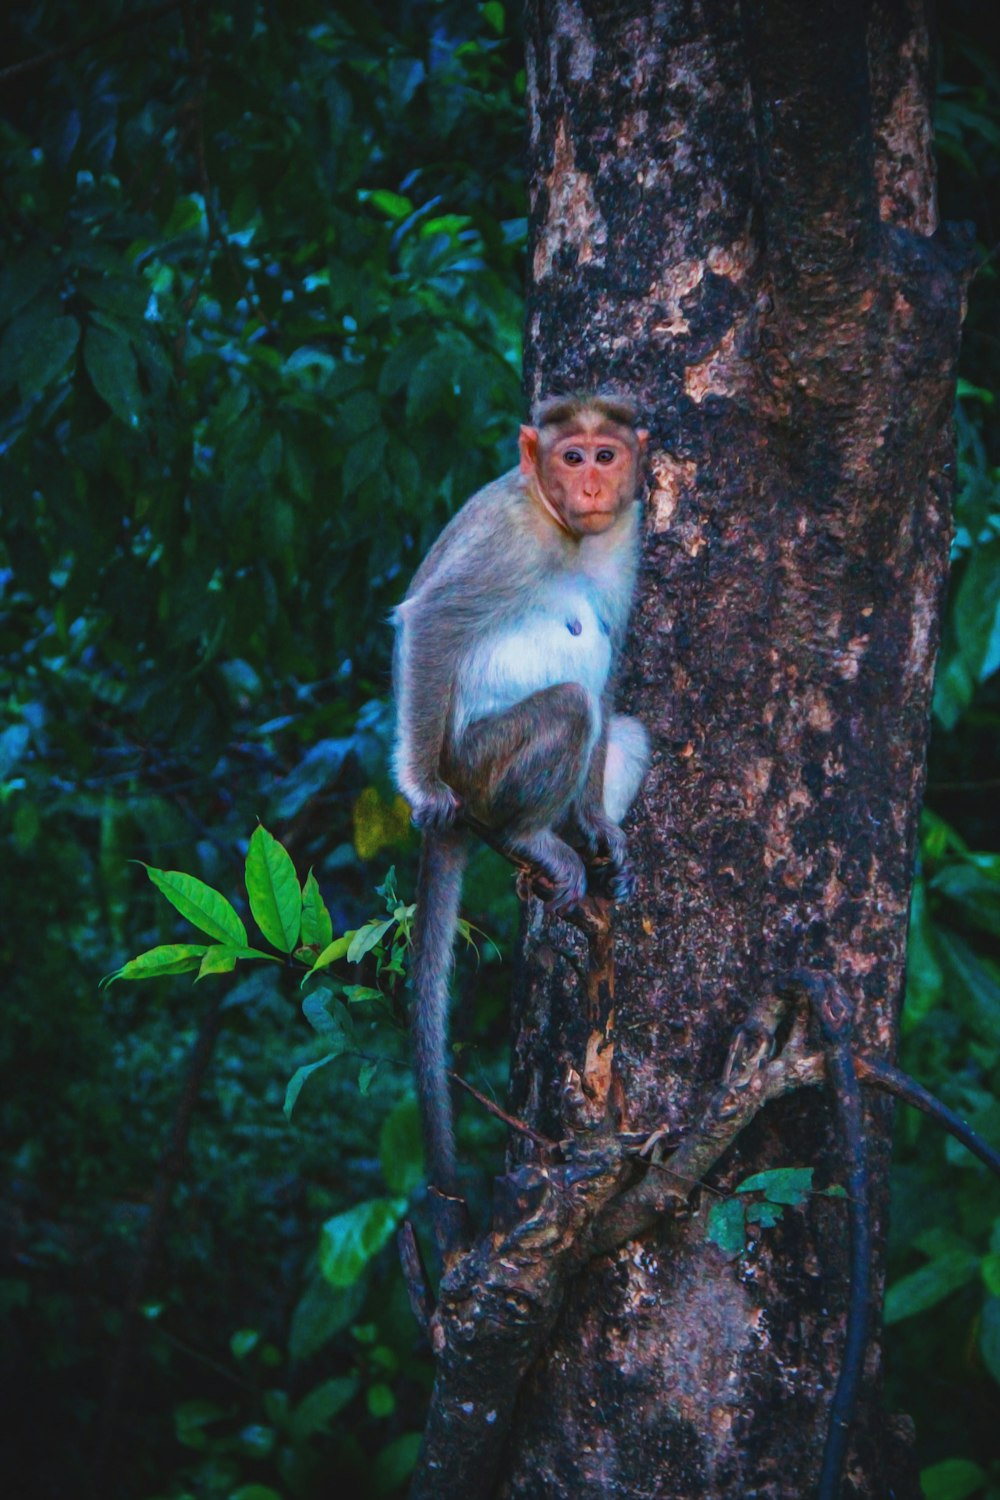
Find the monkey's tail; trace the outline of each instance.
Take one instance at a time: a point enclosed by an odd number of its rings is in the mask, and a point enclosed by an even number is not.
[[[446,1193],[455,1192],[456,1164],[452,1106],[448,1075],[448,996],[463,877],[468,855],[466,834],[459,830],[433,831],[424,832],[417,884],[417,904],[414,921],[414,951],[411,972],[415,1000],[411,1017],[418,1097],[428,1158],[427,1167],[432,1184]]]

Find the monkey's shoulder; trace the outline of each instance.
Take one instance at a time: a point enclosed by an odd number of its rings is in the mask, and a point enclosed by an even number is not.
[[[429,590],[450,589],[473,583],[479,588],[492,582],[492,572],[508,580],[517,578],[519,572],[533,564],[537,547],[526,534],[526,518],[530,506],[518,469],[513,469],[475,493],[445,526],[417,569],[404,601],[404,607]]]

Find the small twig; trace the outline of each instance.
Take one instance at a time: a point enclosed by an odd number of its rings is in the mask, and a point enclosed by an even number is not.
[[[159,19],[180,7],[185,0],[165,0],[161,4],[141,13],[124,17],[114,24],[75,42],[67,43],[31,58],[10,65],[0,70],[0,83],[6,83],[15,78],[75,55],[80,52],[126,32]]]
[[[452,1071],[448,1074],[452,1080],[465,1090],[484,1108],[492,1115],[513,1130],[529,1138],[542,1149],[552,1153],[559,1149],[559,1144],[538,1132],[516,1117],[506,1112],[456,1072]]]
[[[414,1317],[425,1337],[429,1337],[430,1322],[433,1306],[430,1286],[414,1230],[410,1220],[403,1220],[397,1236],[397,1245],[409,1302]]]
[[[928,1115],[964,1145],[1000,1179],[1000,1154],[992,1147],[958,1115],[920,1084],[896,1067],[880,1061],[856,1056],[855,1063],[858,1074],[863,1081],[897,1097]]]

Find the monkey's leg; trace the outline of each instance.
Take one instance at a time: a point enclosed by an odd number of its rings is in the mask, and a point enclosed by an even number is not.
[[[639,720],[622,715],[615,715],[610,718],[603,784],[603,801],[606,814],[616,824],[620,823],[637,794],[649,764],[650,754],[648,733]]]
[[[648,765],[648,735],[638,720],[611,713],[606,703],[604,724],[591,758],[583,795],[575,805],[561,832],[571,844],[586,850],[589,888],[618,902],[633,895],[635,882],[628,860],[627,838],[619,823],[637,792]]]
[[[555,889],[552,906],[564,906],[580,899],[586,888],[585,870],[578,854],[552,831],[553,824],[562,822],[581,791],[587,768],[587,754],[592,737],[592,712],[589,695],[578,684],[566,683],[538,691],[506,711],[474,720],[450,755],[445,778],[458,791],[470,813],[497,831],[511,852],[523,855],[549,875]]]

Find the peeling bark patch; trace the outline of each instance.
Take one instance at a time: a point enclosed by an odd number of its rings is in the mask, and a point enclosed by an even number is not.
[[[541,281],[549,275],[559,251],[566,247],[575,251],[578,266],[593,261],[599,265],[603,260],[603,248],[607,242],[607,226],[595,199],[591,176],[576,169],[573,145],[564,115],[557,126],[552,169],[545,179],[548,201],[546,221],[539,229],[533,264],[534,280]]]
[[[578,6],[564,0],[556,6],[553,45],[564,43],[567,49],[567,71],[570,79],[578,83],[588,83],[592,78],[597,50],[592,26],[585,13]]]
[[[731,397],[744,379],[744,362],[735,356],[736,330],[734,326],[728,330],[718,345],[706,359],[689,367],[685,374],[684,387],[687,394],[699,405],[710,395]]]
[[[681,261],[672,267],[648,289],[651,303],[664,304],[664,312],[651,329],[652,333],[674,336],[688,332],[690,325],[680,305],[681,301],[696,289],[704,277],[706,266],[703,260]]]
[[[668,530],[673,520],[682,496],[694,493],[697,475],[697,465],[694,461],[677,459],[666,453],[655,459],[651,468],[654,485],[650,498],[650,531],[657,533]]]
[[[879,149],[875,161],[880,217],[887,222],[899,222],[902,209],[918,234],[931,235],[937,227],[936,176],[933,157],[931,120],[927,110],[926,79],[928,64],[928,35],[922,30],[907,35],[899,52],[899,85],[878,130]]]
[[[588,1038],[581,1086],[588,1098],[603,1107],[608,1095],[611,1084],[614,1053],[614,1043],[608,1040],[603,1031],[595,1030]]]

